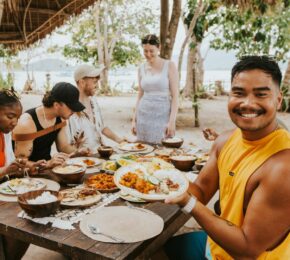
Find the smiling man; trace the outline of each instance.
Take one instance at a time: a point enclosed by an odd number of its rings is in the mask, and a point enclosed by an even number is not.
[[[221,134],[214,143],[209,160],[200,173],[196,181],[190,185],[188,192],[179,197],[167,201],[167,203],[178,203],[187,214],[191,214],[204,229],[208,236],[207,245],[202,245],[194,239],[202,237],[203,242],[207,241],[205,235],[188,234],[183,237],[173,238],[166,247],[170,259],[205,259],[261,259],[290,259],[290,170],[289,166],[290,150],[290,133],[280,128],[277,122],[276,114],[281,104],[282,96],[279,88],[282,76],[279,68],[276,62],[265,56],[248,56],[241,59],[232,69],[232,86],[228,103],[228,111],[231,118],[238,128]],[[220,201],[221,213],[218,217],[205,206],[218,189],[220,193]],[[178,250],[176,250],[176,243],[178,243]],[[200,255],[196,256],[198,250]]]
[[[90,65],[84,64],[77,67],[74,73],[74,78],[76,82],[80,94],[79,101],[83,104],[85,108],[82,112],[74,114],[69,120],[69,125],[67,133],[68,137],[70,140],[71,144],[73,144],[83,148],[88,148],[92,151],[96,151],[97,147],[103,144],[103,135],[115,142],[120,143],[126,140],[120,137],[115,133],[108,127],[104,125],[102,114],[99,105],[95,96],[97,90],[99,85],[100,75],[105,68],[103,65],[98,67],[94,67]]]

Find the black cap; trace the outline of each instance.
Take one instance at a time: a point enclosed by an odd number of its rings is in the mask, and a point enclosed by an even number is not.
[[[55,84],[51,91],[52,96],[56,101],[61,102],[65,104],[74,112],[79,112],[85,109],[85,106],[80,102],[79,101],[79,90],[73,85],[69,83],[65,82],[60,82],[56,84]]]

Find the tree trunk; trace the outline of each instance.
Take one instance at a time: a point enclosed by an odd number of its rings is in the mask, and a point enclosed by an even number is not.
[[[182,44],[179,56],[178,63],[178,67],[179,77],[181,74],[181,70],[183,58],[183,55],[186,47],[189,41],[191,36],[197,20],[200,15],[203,11],[203,7],[204,7],[202,0],[199,0],[199,2],[197,8],[196,7],[194,15],[193,17],[188,28],[186,28],[186,36]],[[185,27],[187,27],[186,24]]]
[[[98,59],[97,63],[100,64],[104,64],[106,68],[101,74],[101,78],[100,82],[101,86],[101,89],[103,93],[107,93],[109,88],[108,83],[108,70],[110,65],[108,61],[108,55],[109,57],[108,48],[107,38],[106,34],[107,32],[106,30],[107,26],[106,24],[107,20],[105,20],[104,29],[104,36],[103,38],[101,34],[100,23],[100,9],[101,1],[98,1],[96,5],[95,6],[95,19],[96,37],[97,43]],[[103,1],[105,5],[107,5],[107,1]]]
[[[164,42],[161,46],[161,50],[160,55],[161,57],[166,59],[170,59],[172,55],[172,51],[174,46],[176,34],[177,32],[178,24],[181,13],[181,0],[174,0],[172,10],[172,12],[169,24],[167,29],[166,31],[165,28],[161,28],[162,32],[159,34],[164,33],[164,30],[168,33],[166,33],[166,38]],[[162,12],[161,15],[162,17]]]
[[[288,95],[290,95],[290,58],[288,61],[287,69],[286,69],[284,77],[282,82],[282,86],[284,86],[288,87]]]
[[[161,9],[160,22],[160,37],[161,53],[163,48],[163,47],[165,43],[166,35],[168,27],[169,19],[169,0],[160,0]]]
[[[194,78],[195,76],[192,69],[193,65],[193,61],[195,57],[195,53],[194,49],[190,48],[188,52],[187,64],[186,83],[185,88],[184,86],[183,96],[188,97],[193,95],[193,83],[195,80]]]
[[[281,89],[283,92],[283,101],[282,105],[281,110],[286,112],[290,112],[290,60],[288,60],[288,63],[282,83]]]
[[[201,90],[203,88],[204,74],[204,61],[201,54],[201,43],[197,43],[196,50],[196,76],[197,74],[196,83],[196,88],[197,90]]]

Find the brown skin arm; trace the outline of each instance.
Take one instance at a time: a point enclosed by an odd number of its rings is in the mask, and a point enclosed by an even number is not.
[[[208,235],[235,259],[256,259],[262,252],[275,247],[283,240],[289,231],[290,227],[290,191],[289,187],[290,179],[290,172],[289,167],[286,162],[290,159],[290,150],[285,150],[271,157],[257,172],[259,179],[257,186],[250,197],[242,226],[238,227],[231,223],[217,216],[200,202],[198,202],[192,212],[192,214],[199,224],[204,228]],[[184,194],[170,203],[177,203],[181,206],[185,205],[189,198],[189,194]]]
[[[77,148],[69,143],[69,138],[67,136],[67,132],[66,128],[67,126],[64,127],[59,130],[56,140],[56,145],[58,152],[61,152],[69,154],[75,152]]]
[[[219,185],[219,175],[217,165],[217,161],[218,155],[222,147],[229,137],[233,131],[232,130],[224,133],[219,136],[219,137],[214,143],[210,152],[210,156],[208,161],[199,174],[197,178],[194,183],[190,183],[188,192],[196,196],[199,201],[206,205],[214,195],[218,189]]]

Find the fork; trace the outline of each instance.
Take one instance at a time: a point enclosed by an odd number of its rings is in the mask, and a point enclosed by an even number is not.
[[[124,243],[125,241],[121,239],[111,235],[101,232],[100,228],[98,226],[91,224],[89,224],[87,225],[91,233],[95,234],[96,235],[102,235],[115,241],[116,242],[120,243]]]
[[[152,214],[150,213],[155,214],[152,212],[147,210],[140,207],[137,207],[133,205],[127,201],[125,201],[126,206],[131,209],[142,211],[142,212]]]

